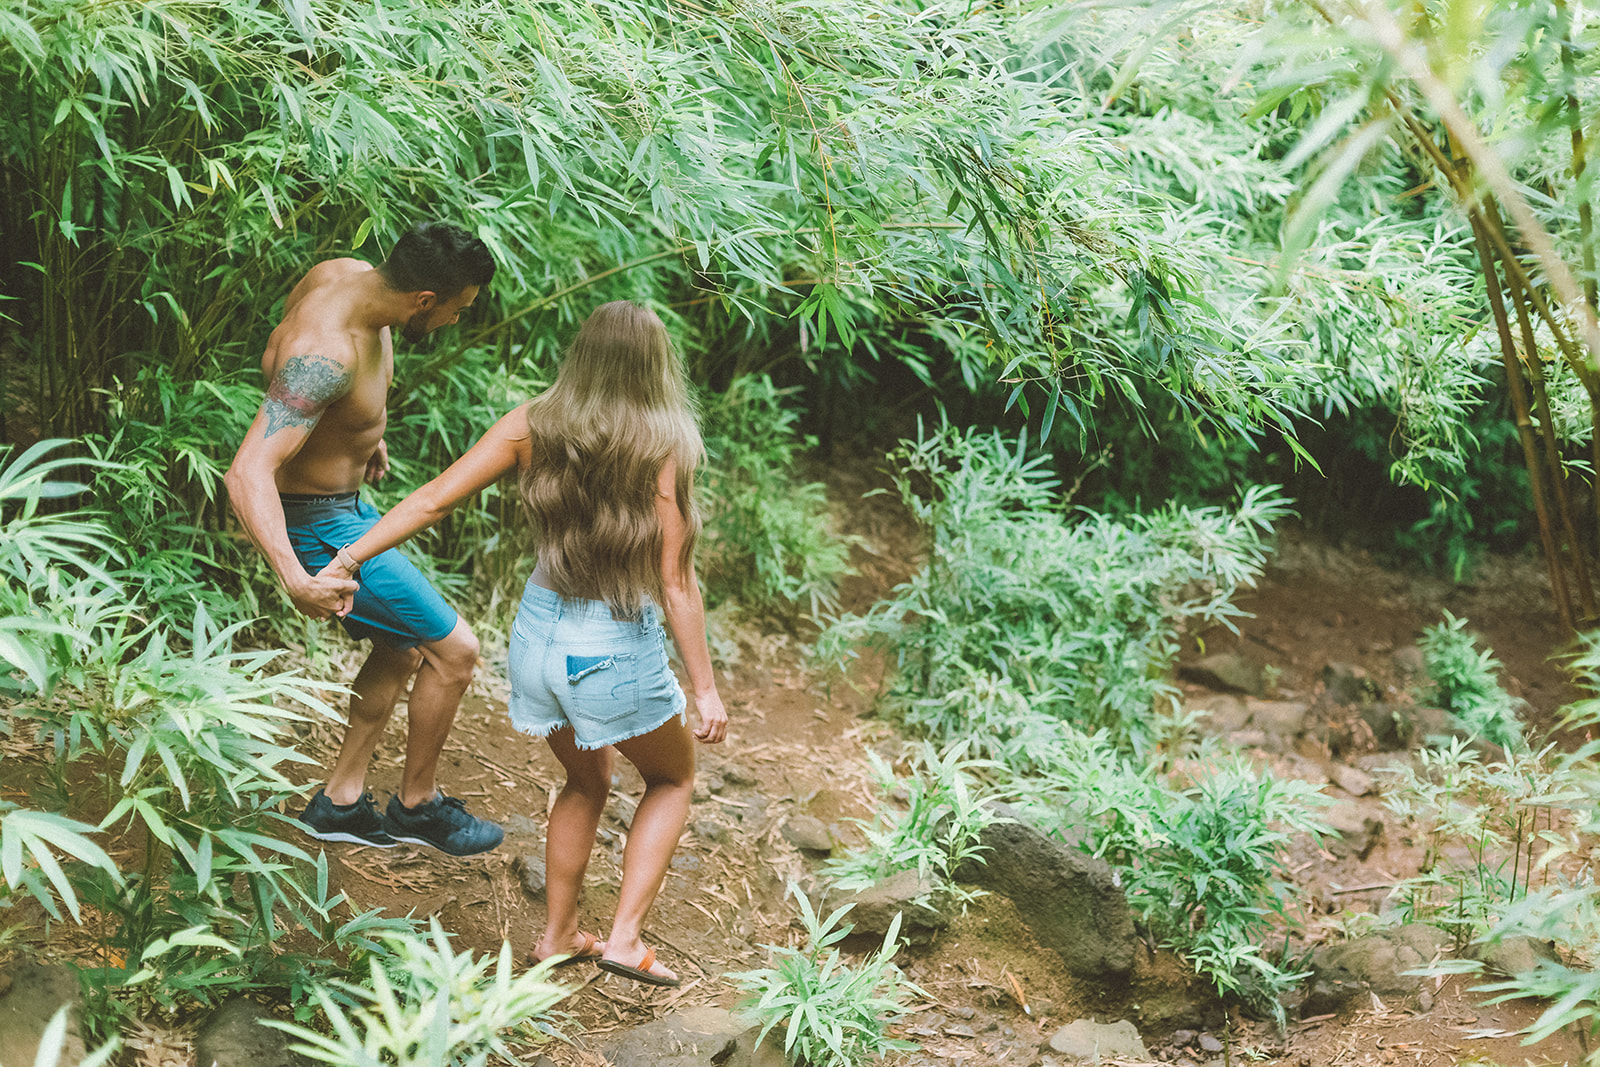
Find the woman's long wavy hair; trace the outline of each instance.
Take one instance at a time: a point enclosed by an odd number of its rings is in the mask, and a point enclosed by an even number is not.
[[[659,474],[668,461],[676,462],[676,504],[688,528],[678,565],[688,572],[701,522],[692,497],[693,476],[705,452],[684,370],[656,313],[630,301],[612,301],[592,311],[570,346],[553,385],[530,402],[528,412],[533,462],[522,472],[520,487],[539,546],[540,557],[554,589],[564,596],[606,601],[619,616],[636,617],[647,594],[659,603],[663,597],[663,534],[654,510]]]

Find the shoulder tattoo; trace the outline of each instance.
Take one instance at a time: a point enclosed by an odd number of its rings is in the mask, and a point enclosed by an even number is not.
[[[280,429],[291,427],[309,428],[314,426],[328,405],[349,391],[352,376],[349,370],[333,359],[317,354],[291,356],[282,366],[270,384],[263,407],[266,417],[264,436],[269,438]]]

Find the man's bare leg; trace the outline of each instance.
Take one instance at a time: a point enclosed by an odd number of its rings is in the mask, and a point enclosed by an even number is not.
[[[408,705],[409,719],[405,767],[399,793],[400,802],[407,807],[416,807],[433,798],[437,792],[436,773],[441,753],[478,659],[479,643],[464,620],[458,619],[455,627],[443,639],[420,646],[422,664],[413,683]]]
[[[352,685],[353,693],[350,703],[347,732],[324,792],[330,801],[341,806],[352,804],[360,799],[365,789],[365,776],[372,756],[408,680],[423,661],[423,654],[413,648],[395,648],[375,641],[371,652]]]

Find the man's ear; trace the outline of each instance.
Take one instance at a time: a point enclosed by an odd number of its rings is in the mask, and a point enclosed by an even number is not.
[[[429,290],[423,290],[414,294],[413,310],[425,312],[430,311],[438,304],[438,297],[436,292]]]

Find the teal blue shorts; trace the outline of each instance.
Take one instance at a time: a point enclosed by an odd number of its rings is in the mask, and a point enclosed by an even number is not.
[[[356,639],[368,639],[398,648],[409,648],[438,641],[453,631],[459,617],[409,560],[392,548],[361,564],[353,610],[340,623]],[[338,549],[353,542],[379,521],[380,514],[354,492],[322,496],[280,493],[290,544],[308,573],[315,574],[330,561]]]

